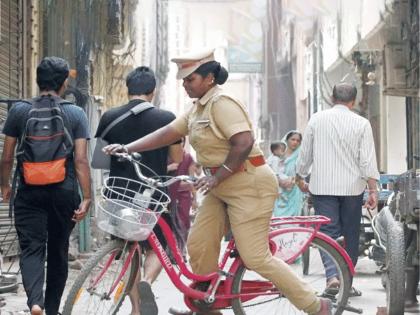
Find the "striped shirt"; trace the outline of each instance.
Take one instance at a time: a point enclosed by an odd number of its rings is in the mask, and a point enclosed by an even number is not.
[[[372,131],[369,121],[353,112],[347,107],[343,105],[335,105],[333,108],[316,113],[312,116],[305,131],[297,164],[297,174],[304,178],[311,172],[309,187],[311,193],[317,195],[326,195],[345,196],[360,195],[366,187],[368,177],[379,180],[379,173],[377,169],[376,157]]]

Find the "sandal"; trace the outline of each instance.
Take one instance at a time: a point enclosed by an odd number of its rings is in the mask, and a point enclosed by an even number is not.
[[[357,297],[362,296],[362,292],[353,287],[351,287],[349,295],[351,297]]]
[[[327,286],[325,290],[324,291],[324,295],[330,296],[334,296],[338,294],[340,286],[340,283],[338,279],[334,277],[335,278],[331,278],[327,283]]]

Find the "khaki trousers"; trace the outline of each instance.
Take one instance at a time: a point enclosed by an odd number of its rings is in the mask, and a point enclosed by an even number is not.
[[[269,222],[272,215],[273,205],[278,193],[277,188],[277,181],[270,168],[266,165],[254,167],[248,163],[247,170],[234,174],[221,183],[206,196],[203,201],[189,235],[187,245],[193,271],[199,274],[205,274],[218,271],[218,261],[222,239],[230,223],[230,227],[234,236],[237,248],[244,263],[248,268],[268,279],[298,308],[308,313],[316,313],[320,307],[320,303],[313,290],[309,285],[302,281],[286,263],[272,256],[268,244]]]

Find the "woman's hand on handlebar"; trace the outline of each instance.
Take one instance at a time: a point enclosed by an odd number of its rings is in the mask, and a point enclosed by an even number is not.
[[[129,153],[127,148],[125,145],[121,144],[111,144],[106,146],[102,149],[105,154],[110,155],[114,155],[118,153]]]

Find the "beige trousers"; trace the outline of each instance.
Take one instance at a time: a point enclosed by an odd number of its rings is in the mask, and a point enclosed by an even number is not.
[[[193,271],[199,274],[205,274],[218,271],[218,261],[222,239],[229,224],[236,242],[236,246],[245,265],[262,276],[268,279],[298,308],[308,313],[316,313],[320,307],[320,303],[312,288],[296,275],[289,265],[277,258],[272,256],[268,244],[269,222],[272,215],[273,205],[278,193],[276,179],[270,168],[266,165],[256,167],[247,164],[247,171],[234,174],[214,188],[203,200],[189,235],[187,245]]]

